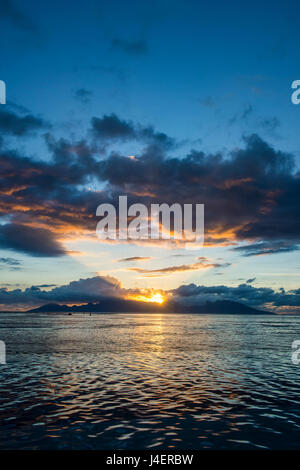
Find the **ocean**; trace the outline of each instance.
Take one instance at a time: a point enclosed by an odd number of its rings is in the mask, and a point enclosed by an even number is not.
[[[244,449],[299,449],[300,405],[299,380],[300,365],[292,363],[292,342],[300,339],[300,316],[167,314],[92,314],[46,314],[1,313],[0,318],[0,339],[6,343],[6,364],[0,365],[0,449]]]

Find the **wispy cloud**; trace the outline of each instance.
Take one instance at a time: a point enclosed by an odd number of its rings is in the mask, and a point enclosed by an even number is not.
[[[146,41],[144,40],[129,40],[117,38],[112,39],[112,47],[120,50],[128,54],[133,55],[146,55],[148,52],[148,45]]]
[[[81,89],[77,89],[74,94],[75,99],[79,101],[83,104],[85,104],[89,103],[93,94],[92,91],[88,90],[84,88],[79,88]]]
[[[148,257],[134,256],[135,257],[130,257],[118,259],[117,261],[120,262],[134,262],[139,261],[137,262],[143,261],[147,261],[152,259],[152,257]]]
[[[1,257],[0,259],[0,263],[6,264],[10,266],[19,266],[21,264],[20,261],[14,258],[6,257]]]
[[[247,257],[252,256],[259,256],[283,253],[299,250],[299,244],[292,243],[290,242],[278,241],[274,240],[276,241],[261,242],[245,245],[233,248],[232,251],[240,252],[243,256]]]
[[[128,270],[132,271],[152,277],[154,275],[166,275],[174,273],[199,270],[203,269],[216,268],[228,266],[228,263],[224,264],[216,263],[212,263],[207,260],[203,257],[201,257],[201,261],[195,263],[175,266],[170,266],[163,268],[154,269],[132,268],[128,268]]]

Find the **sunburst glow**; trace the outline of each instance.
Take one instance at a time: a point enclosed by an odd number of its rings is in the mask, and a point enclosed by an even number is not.
[[[152,293],[149,295],[143,295],[139,294],[132,297],[130,298],[133,300],[144,302],[151,302],[155,303],[162,304],[165,300],[164,296],[159,292],[155,292],[157,293]]]
[[[150,297],[149,301],[151,302],[155,302],[161,304],[163,303],[165,299],[164,298],[160,293],[156,293]]]

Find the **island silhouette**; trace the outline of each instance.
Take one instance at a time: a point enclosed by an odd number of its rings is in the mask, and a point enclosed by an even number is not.
[[[162,304],[138,301],[127,299],[107,297],[96,303],[88,303],[80,305],[64,305],[53,303],[49,303],[27,311],[31,313],[37,312],[71,312],[116,313],[179,313],[224,314],[270,314],[270,312],[253,308],[241,303],[228,300],[221,300],[213,302],[207,301],[205,303],[189,305],[170,300]]]

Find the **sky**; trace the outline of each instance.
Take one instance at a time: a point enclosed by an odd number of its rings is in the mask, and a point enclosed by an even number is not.
[[[217,1],[213,3],[199,1],[120,1],[50,2],[2,0],[0,7],[0,79],[6,82],[7,103],[0,108],[0,308],[10,310],[28,308],[52,301],[69,303],[99,301],[104,296],[151,299],[157,293],[190,302],[227,299],[282,313],[297,312],[300,304],[299,211],[299,137],[300,107],[291,103],[291,83],[299,78],[299,2]],[[130,203],[189,203],[205,205],[205,245],[195,251],[167,242],[103,242],[96,237],[96,207],[103,202],[117,204],[119,195],[127,195]]]

